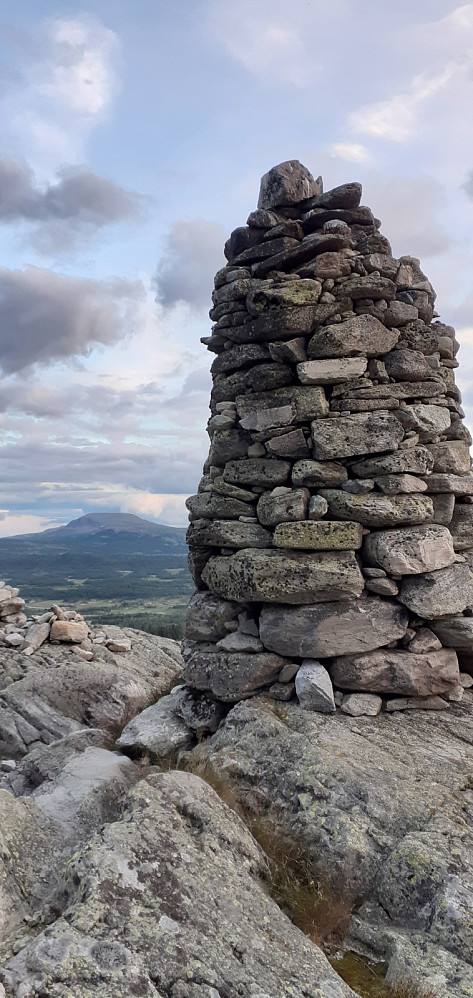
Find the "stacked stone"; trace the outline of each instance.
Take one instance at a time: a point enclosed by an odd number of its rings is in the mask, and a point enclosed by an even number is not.
[[[457,651],[473,647],[473,476],[470,470],[469,436],[454,375],[458,347],[453,328],[437,320],[434,291],[414,257],[395,258],[370,209],[360,205],[361,185],[352,182],[327,192],[297,160],[272,168],[262,179],[258,208],[225,244],[226,265],[216,274],[211,317],[216,323],[204,343],[213,354],[209,457],[196,495],[188,499],[190,566],[197,589],[188,611],[184,649],[187,684],[230,703],[265,689],[276,698],[289,699],[295,692],[304,708],[376,714],[384,703],[387,708],[444,707],[462,695]]]

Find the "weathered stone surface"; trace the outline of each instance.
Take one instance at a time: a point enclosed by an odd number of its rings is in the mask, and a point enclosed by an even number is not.
[[[403,578],[398,599],[403,603],[414,613],[429,620],[446,615],[460,613],[468,606],[473,606],[473,578],[467,564],[454,564],[449,567],[408,578]]]
[[[205,582],[211,590],[224,598],[243,602],[249,600],[295,604],[315,603],[327,600],[347,599],[361,594],[363,587],[363,578],[352,552],[330,552],[310,553],[269,550],[262,552],[255,549],[246,549],[228,557],[211,557],[202,572]]]
[[[80,643],[88,637],[89,630],[88,625],[84,622],[78,622],[61,620],[57,620],[52,623],[50,634],[50,640],[54,642],[76,643]]]
[[[264,651],[263,645],[257,636],[238,630],[228,634],[217,643],[218,650],[229,652],[257,652]]]
[[[429,492],[434,493],[451,493],[454,495],[468,495],[473,494],[473,475],[466,474],[460,475],[432,473],[427,480]]]
[[[466,998],[473,985],[471,962],[471,921],[461,897],[468,899],[473,871],[473,839],[465,806],[469,806],[464,788],[473,764],[473,722],[471,693],[467,692],[468,701],[439,711],[417,710],[374,718],[318,714],[302,710],[293,702],[271,708],[268,702],[248,701],[234,707],[217,733],[205,747],[205,758],[219,778],[230,779],[234,792],[260,815],[271,813],[292,840],[307,851],[317,878],[361,900],[351,917],[347,944],[387,961],[390,980],[412,980],[421,992],[429,988],[443,998]]]
[[[333,684],[343,689],[358,690],[407,696],[428,696],[448,691],[459,683],[459,671],[456,653],[449,649],[444,649],[424,655],[398,649],[387,649],[383,648],[359,655],[349,655],[335,658],[329,669]]]
[[[270,257],[254,265],[253,272],[256,277],[265,277],[271,270],[280,270],[284,271],[294,269],[307,261],[311,261],[317,254],[322,254],[329,251],[337,251],[346,247],[349,238],[345,233],[333,232],[316,232],[305,236],[295,247],[276,253]],[[313,276],[314,272],[311,265],[308,270],[304,272],[304,276]]]
[[[315,711],[326,714],[335,712],[335,706],[333,689],[329,674],[323,664],[310,659],[303,662],[295,677],[295,690],[301,707],[305,710]]]
[[[222,702],[233,702],[252,695],[263,687],[274,683],[286,662],[277,655],[268,653],[225,653],[217,649],[209,652],[196,650],[187,661],[184,670],[184,679],[190,686],[199,690],[209,690]]]
[[[380,567],[395,575],[412,575],[444,568],[452,565],[455,560],[455,553],[450,532],[445,526],[429,524],[371,533],[365,540],[363,554],[367,564],[376,567]]]
[[[383,703],[382,698],[376,695],[365,693],[352,693],[344,696],[341,707],[342,712],[354,717],[363,716],[375,716],[379,714]]]
[[[310,498],[308,510],[308,518],[311,520],[319,520],[328,512],[328,502],[321,496],[315,495]]]
[[[467,617],[459,615],[437,620],[431,620],[430,626],[444,646],[456,648],[473,648],[473,617]]]
[[[294,489],[284,495],[276,496],[269,494],[262,495],[258,501],[257,510],[257,515],[261,524],[266,527],[272,527],[279,523],[282,523],[303,520],[306,518],[309,499],[309,493],[307,489]]]
[[[276,995],[287,987],[295,998],[318,992],[326,998],[356,998],[354,992],[340,979],[320,950],[290,922],[269,896],[262,882],[267,873],[265,856],[241,820],[219,798],[210,786],[197,777],[183,772],[152,773],[132,791],[121,814],[82,849],[77,850],[67,874],[67,914],[60,909],[53,924],[29,934],[24,945],[3,971],[10,996],[29,998],[41,993],[56,998],[129,998],[134,995],[150,998],[173,994],[173,998],[209,998],[234,992],[244,996]],[[40,839],[43,853],[47,850],[44,834]]]
[[[241,396],[237,397],[236,401],[238,414],[242,418],[252,412],[268,408],[275,408],[288,405],[295,407],[297,421],[303,422],[323,416],[329,411],[329,405],[322,386],[292,386],[288,388],[277,389],[270,392],[264,392]]]
[[[318,360],[305,361],[297,365],[297,373],[300,381],[304,384],[315,384],[328,385],[338,383],[358,377],[366,371],[367,359],[363,357],[341,357]]]
[[[258,209],[270,209],[283,205],[291,205],[322,193],[322,183],[320,178],[315,179],[307,168],[297,160],[290,160],[277,165],[270,170],[262,177],[258,202]]]
[[[430,495],[433,505],[432,522],[439,523],[445,525],[450,524],[453,514],[455,503],[455,496],[450,494],[438,493],[434,493]],[[425,522],[430,522],[430,519]]]
[[[237,459],[246,455],[249,442],[249,436],[237,428],[230,427],[225,429],[216,429],[212,434],[208,460],[210,465],[223,468],[224,464],[229,460]]]
[[[186,618],[185,633],[187,639],[198,641],[217,641],[228,633],[225,625],[231,621],[236,620],[241,608],[237,603],[224,600],[209,592],[200,592],[194,594],[188,606]]]
[[[459,440],[451,440],[427,445],[427,448],[431,454],[434,460],[433,471],[444,474],[459,475],[465,474],[470,472],[470,461],[469,448],[466,442]]]
[[[240,424],[244,430],[264,431],[268,429],[290,425],[295,419],[296,413],[293,404],[272,408],[257,410],[248,413],[244,418],[240,420]]]
[[[433,456],[426,447],[414,447],[380,457],[371,458],[352,464],[353,473],[362,478],[387,474],[410,473],[425,475],[432,471],[434,460]],[[430,476],[428,482],[430,488]]]
[[[211,366],[211,372],[213,375],[231,372],[243,368],[249,367],[258,362],[270,359],[269,351],[266,346],[259,344],[238,344],[222,352],[216,357]]]
[[[351,653],[370,651],[403,637],[408,625],[408,612],[397,603],[371,599],[362,599],[340,603],[325,603],[297,608],[278,606],[263,608],[260,619],[260,636],[266,648],[284,656],[296,655],[300,657],[324,658]]]
[[[214,520],[195,528],[190,535],[189,540],[198,546],[240,548],[252,547],[257,548],[268,548],[272,542],[272,534],[257,523],[247,523],[236,520]]]
[[[372,299],[376,300],[383,299],[389,301],[395,297],[396,293],[396,285],[388,279],[376,275],[373,273],[365,277],[354,276],[344,284],[343,291],[347,295],[354,300],[363,299]]]
[[[407,405],[398,409],[397,417],[400,421],[406,430],[412,430],[418,433],[420,442],[430,442],[434,436],[444,433],[449,427],[451,422],[451,416],[450,412],[446,407],[428,404],[419,404]]]
[[[385,354],[383,360],[389,376],[397,381],[404,381],[408,382],[428,380],[432,375],[432,370],[423,354],[417,351],[399,348]]]
[[[216,518],[221,518],[236,519],[241,515],[248,515],[249,511],[252,507],[245,502],[229,497],[217,495],[209,493],[201,493],[197,495],[189,497],[186,501],[186,506],[189,511],[194,517],[211,519]]]
[[[317,420],[312,423],[312,433],[314,444],[314,457],[319,460],[329,460],[333,458],[347,457],[370,453],[376,453],[397,448],[404,435],[402,428],[395,415],[391,412],[380,410],[375,413],[361,413],[328,420]]]
[[[460,551],[467,550],[473,546],[473,506],[469,504],[463,504],[455,503],[452,519],[449,528],[453,537],[453,544],[455,551]]]
[[[355,550],[362,546],[362,525],[354,522],[318,521],[304,521],[295,523],[282,523],[276,526],[273,537],[274,546],[282,548],[297,548],[309,550]]]
[[[301,428],[298,428],[270,439],[266,443],[266,448],[269,453],[276,456],[297,459],[303,458],[309,455],[309,450],[306,438]]]
[[[392,300],[385,312],[384,317],[385,325],[397,327],[402,326],[410,322],[417,320],[418,316],[418,309],[411,305],[400,301]]]
[[[232,484],[258,486],[265,487],[286,484],[291,472],[291,465],[288,461],[265,459],[244,459],[239,461],[232,461],[227,463],[224,472],[224,479]]]
[[[292,483],[296,486],[319,487],[325,486],[328,487],[340,485],[347,481],[348,475],[346,468],[340,463],[329,461],[300,460],[295,463],[292,470]]]
[[[441,650],[442,644],[430,628],[422,627],[416,631],[415,635],[409,643],[407,649],[411,652],[420,653],[424,654],[433,651]]]
[[[248,370],[239,372],[226,376],[222,376],[214,384],[211,394],[212,404],[228,400],[234,400],[244,391],[248,389],[256,393],[266,389],[277,388],[291,384],[292,380],[292,371],[288,365],[270,362],[258,364]]]
[[[432,501],[424,495],[416,495],[382,496],[372,493],[368,495],[351,495],[344,491],[325,489],[320,492],[327,499],[329,506],[329,514],[337,518],[345,520],[355,520],[367,527],[382,527],[396,526],[400,524],[415,524],[422,523],[433,511]]]
[[[428,487],[426,482],[422,479],[418,477],[404,473],[405,474],[380,476],[375,479],[375,484],[384,494],[391,495],[420,492],[426,492]]]
[[[398,593],[398,587],[394,580],[384,577],[382,578],[377,578],[369,579],[365,582],[365,586],[368,592],[372,592],[384,596],[396,596]]]
[[[392,349],[399,337],[399,331],[387,329],[374,315],[359,315],[342,322],[320,327],[313,335],[308,344],[307,351],[309,358],[346,357],[353,353],[358,353],[367,357],[371,357],[383,354]]]

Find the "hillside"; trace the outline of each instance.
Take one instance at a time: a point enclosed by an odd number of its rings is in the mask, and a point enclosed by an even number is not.
[[[85,607],[89,618],[110,623],[125,623],[158,633],[179,637],[184,609],[193,587],[187,568],[187,549],[184,529],[155,523],[131,514],[101,512],[82,516],[61,527],[48,529],[42,532],[0,539],[0,562],[2,579],[19,584],[29,607],[41,609],[54,602],[73,604],[78,601]]]

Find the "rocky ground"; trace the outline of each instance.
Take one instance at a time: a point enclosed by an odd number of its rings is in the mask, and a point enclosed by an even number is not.
[[[473,990],[471,902],[473,898],[471,847],[473,726],[472,693],[446,711],[416,711],[355,718],[342,713],[324,715],[262,696],[224,707],[179,685],[183,666],[176,642],[127,629],[105,628],[90,661],[77,656],[72,643],[47,641],[32,654],[8,647],[1,648],[0,739],[0,939],[3,989],[7,998],[128,998],[133,995],[160,998],[344,998],[356,994],[336,973],[319,947],[291,921],[274,899],[272,866],[252,833],[261,820],[283,852],[292,845],[307,858],[315,891],[324,883],[327,923],[340,901],[349,924],[345,946],[388,963],[391,981],[413,980],[440,998],[471,998]],[[223,801],[234,803],[245,821]],[[111,652],[110,643],[129,650]]]

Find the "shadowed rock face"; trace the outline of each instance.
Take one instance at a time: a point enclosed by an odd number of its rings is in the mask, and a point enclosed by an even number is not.
[[[342,693],[364,692],[354,707],[375,717],[379,703],[365,699],[369,693],[410,699],[405,709],[419,706],[448,708],[448,697],[462,696],[456,648],[467,666],[469,625],[441,629],[445,614],[468,620],[473,608],[473,516],[469,502],[473,491],[468,432],[454,375],[458,346],[453,329],[436,319],[434,290],[414,257],[395,258],[370,209],[360,206],[361,186],[352,182],[323,194],[321,182],[296,160],[274,166],[262,179],[258,207],[225,243],[226,265],[216,274],[210,314],[214,328],[203,341],[213,354],[209,457],[196,495],[188,499],[190,562],[198,592],[220,601],[218,614],[231,638],[218,637],[203,603],[192,602],[184,649],[187,682],[203,691],[224,690],[227,701],[274,684],[274,696],[290,700],[303,686],[296,681],[284,691],[261,667],[265,651],[285,657],[290,685],[306,657],[323,660],[304,672],[304,688],[314,675],[314,696],[304,694],[304,709],[318,710],[320,682],[340,687],[334,702],[342,707]],[[442,644],[432,650],[416,637],[428,619]],[[252,642],[242,632],[241,616],[252,619]],[[243,658],[227,655],[230,650],[245,652]]]

